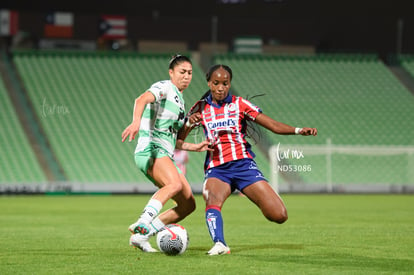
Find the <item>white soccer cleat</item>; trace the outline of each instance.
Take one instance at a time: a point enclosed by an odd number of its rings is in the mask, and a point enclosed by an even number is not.
[[[149,242],[149,235],[145,236],[138,233],[136,234],[131,235],[129,243],[130,245],[140,249],[144,252],[158,252],[158,250],[154,249]]]
[[[230,254],[230,248],[226,246],[222,243],[220,242],[216,242],[214,246],[206,253],[209,255],[217,255]]]
[[[149,230],[149,225],[145,224],[141,222],[138,222],[131,224],[128,229],[132,234],[134,234],[138,233],[142,235],[147,235],[149,233],[150,229]]]

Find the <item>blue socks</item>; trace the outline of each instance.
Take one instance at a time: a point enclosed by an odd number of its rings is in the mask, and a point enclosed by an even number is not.
[[[217,206],[211,205],[206,207],[205,213],[206,217],[206,223],[211,237],[214,242],[221,242],[225,245],[227,246],[227,245],[224,239],[223,226],[223,221],[221,213],[221,208]]]

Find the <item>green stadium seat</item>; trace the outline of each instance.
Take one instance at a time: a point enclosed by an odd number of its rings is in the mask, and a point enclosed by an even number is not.
[[[61,165],[68,180],[75,182],[104,183],[140,183],[149,181],[136,167],[132,156],[137,142],[121,143],[121,132],[130,123],[134,99],[158,80],[168,79],[168,55],[142,55],[134,54],[118,55],[80,54],[61,54],[30,52],[15,53],[14,60],[23,80],[33,105],[39,107],[35,110],[55,154]],[[191,104],[203,94],[204,86],[201,70],[194,64],[194,80],[189,89],[184,92],[184,99]],[[192,181],[201,183],[203,178],[202,163],[203,154],[191,155],[194,160],[199,159],[201,163],[191,162],[190,166],[198,166],[191,170],[189,177]]]
[[[236,94],[248,98],[268,115],[278,120],[292,125],[318,127],[319,133],[317,138],[275,135],[264,129],[261,143],[303,145],[325,145],[329,139],[334,144],[351,146],[364,145],[404,146],[413,145],[414,97],[374,55],[271,56],[245,54],[241,55],[227,54],[215,56],[214,63],[228,64],[234,71],[232,88]],[[61,53],[31,51],[14,53],[14,60],[42,128],[56,157],[60,164],[68,181],[91,183],[150,183],[136,167],[132,157],[137,142],[121,144],[121,132],[130,122],[134,99],[156,81],[168,78],[168,55],[77,53]],[[365,182],[371,181],[365,175],[365,171],[374,171],[375,166],[384,166],[383,160],[369,159],[372,163],[363,170],[352,171],[364,165],[366,159],[333,155],[335,182],[348,183],[358,180]],[[193,64],[193,82],[184,93],[187,110],[201,97],[208,88],[204,77],[205,73],[197,64]],[[204,153],[191,153],[186,175],[191,184],[200,185],[203,180]],[[267,150],[262,150],[252,141],[257,163],[267,177],[271,174]],[[397,182],[410,180],[398,168],[394,174],[378,173],[378,181]],[[325,155],[306,156],[302,163],[311,162],[315,170],[323,170],[326,165]],[[327,182],[324,172],[304,173],[302,181],[308,183]],[[25,179],[32,178],[37,181],[44,181],[45,177],[29,163],[24,167],[34,175],[22,175]],[[198,129],[188,137],[188,142],[199,142],[205,137]],[[3,128],[13,129],[17,126],[2,116],[0,123]],[[14,167],[20,160],[15,159],[6,164]],[[10,145],[12,152],[16,152],[17,143]],[[398,157],[394,156],[387,160],[398,163]],[[0,136],[5,142],[9,137],[2,132]]]
[[[21,125],[16,112],[9,97],[5,85],[0,77],[0,107],[1,111],[0,122],[0,142],[2,150],[0,157],[0,164],[1,168],[0,179],[0,184],[10,184],[45,183],[47,179],[30,145],[29,140],[24,131]]]
[[[399,61],[402,67],[414,78],[414,55],[400,55],[398,58]]]
[[[380,60],[371,55],[333,55],[299,56],[233,55],[216,55],[214,62],[229,65],[233,70],[232,89],[239,95],[247,97],[265,93],[265,96],[255,97],[252,102],[261,107],[264,113],[275,119],[294,126],[318,127],[319,134],[315,138],[291,136],[281,136],[266,132],[266,137],[273,144],[323,145],[330,139],[334,145],[414,145],[414,99],[412,94],[403,86]],[[334,181],[346,183],[353,181],[344,161],[337,161],[334,169],[343,171],[334,175],[342,175]],[[319,173],[303,173],[306,182],[326,182],[326,175]],[[305,160],[322,169],[327,165],[323,156],[309,156]],[[399,182],[392,175],[382,179],[386,182]],[[365,179],[364,169],[355,174]],[[407,168],[402,166],[396,173]]]

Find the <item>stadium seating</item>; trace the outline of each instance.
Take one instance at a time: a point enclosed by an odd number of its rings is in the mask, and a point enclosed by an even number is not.
[[[212,61],[229,65],[233,70],[232,88],[234,93],[249,99],[271,117],[291,125],[317,127],[320,134],[315,138],[307,137],[273,135],[268,130],[262,130],[262,138],[253,149],[257,155],[256,161],[268,178],[271,171],[267,149],[271,144],[293,145],[323,145],[327,143],[349,146],[362,145],[396,146],[413,145],[413,118],[414,101],[413,96],[392,74],[384,64],[372,55],[336,55],[292,56],[242,55],[225,54],[216,56]],[[161,54],[53,52],[32,51],[14,52],[14,61],[36,114],[53,152],[59,162],[68,181],[90,183],[150,183],[134,165],[133,154],[136,142],[121,144],[121,132],[130,123],[134,99],[157,80],[168,79],[168,61],[171,55]],[[333,181],[341,183],[372,183],[372,177],[367,177],[368,172],[376,175],[375,182],[404,183],[411,180],[400,163],[401,155],[379,160],[374,157],[364,158],[339,155],[333,157]],[[326,183],[326,159],[324,155],[310,156],[306,155],[301,164],[312,163],[313,173],[302,173],[300,181],[307,183]],[[187,110],[207,89],[203,71],[198,64],[193,64],[193,82],[184,93]],[[191,153],[186,175],[191,184],[202,184],[204,153]],[[30,181],[45,181],[41,169],[25,169],[35,175],[18,175]],[[204,137],[199,128],[188,137],[189,142],[200,142]],[[7,126],[13,120],[0,117],[1,126],[16,128],[15,125]],[[390,162],[397,164],[393,173],[386,173]],[[383,173],[376,173],[378,165],[385,167]],[[1,103],[11,107],[10,103],[2,99]],[[7,139],[2,132],[2,140]],[[27,167],[36,167],[35,163]]]
[[[253,102],[262,108],[265,113],[279,120],[295,126],[306,126],[317,127],[320,132],[319,138],[298,138],[274,136],[269,137],[275,142],[289,143],[324,144],[327,138],[331,139],[334,144],[406,145],[413,144],[412,112],[414,105],[413,96],[392,74],[381,61],[372,56],[352,56],[342,55],[307,57],[278,57],[231,55],[216,57],[215,62],[231,65],[234,73],[233,88],[241,95],[249,97],[261,94],[266,94],[254,98]]]
[[[394,76],[380,60],[371,55],[332,55],[298,56],[230,55],[217,55],[214,63],[228,64],[233,70],[233,88],[236,93],[248,98],[252,98],[252,102],[262,108],[265,114],[288,124],[301,127],[305,126],[318,128],[318,136],[314,138],[305,137],[273,135],[266,130],[266,137],[273,144],[292,145],[299,144],[322,145],[328,142],[338,145],[414,145],[414,97]],[[356,182],[370,182],[373,174],[368,172],[380,162],[375,162],[373,157],[369,160],[358,157],[342,156],[335,156],[333,171],[336,177],[335,182],[349,183]],[[396,163],[396,156],[381,161],[382,173],[378,174],[375,182],[399,183],[411,181],[407,177],[406,165],[396,165],[394,173],[390,173],[390,163]],[[326,157],[321,156],[308,156],[298,164],[309,163],[324,172],[302,173],[304,182],[326,182]],[[372,167],[366,167],[365,162],[370,162]]]
[[[0,142],[1,146],[0,163],[1,168],[0,177],[0,183],[12,184],[29,183],[42,183],[46,182],[46,177],[41,168],[30,145],[28,137],[25,134],[18,118],[16,111],[13,106],[9,97],[2,79],[0,77],[0,108],[1,112],[0,119]]]
[[[168,67],[169,55],[147,55],[127,54],[115,55],[86,53],[15,52],[14,61],[24,82],[31,101],[36,108],[37,115],[50,142],[51,146],[69,181],[96,183],[117,183],[149,182],[135,166],[133,156],[136,142],[126,143],[121,143],[121,132],[131,122],[134,99],[156,81],[169,78],[168,73]],[[190,88],[184,92],[186,98],[190,98],[192,102],[201,96],[204,84],[202,78],[201,70],[194,64],[196,68],[193,82]],[[196,169],[188,169],[193,172],[189,179],[202,183],[202,162]],[[202,154],[189,156],[193,159],[202,159]],[[191,165],[197,165],[194,160]]]
[[[398,58],[399,62],[404,69],[408,72],[409,72],[412,77],[414,77],[414,55],[400,55]]]

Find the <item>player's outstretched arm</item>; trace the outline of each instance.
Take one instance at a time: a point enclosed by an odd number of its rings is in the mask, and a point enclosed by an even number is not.
[[[127,126],[123,132],[122,133],[122,142],[124,142],[128,137],[129,135],[129,141],[131,142],[135,137],[139,130],[142,114],[145,108],[146,104],[156,101],[154,96],[151,92],[147,91],[138,97],[135,101],[133,113],[133,118],[131,124]]]
[[[255,122],[274,133],[282,135],[292,135],[299,134],[305,136],[311,135],[316,136],[317,134],[317,129],[315,128],[304,127],[302,128],[298,127],[294,127],[281,122],[277,121],[262,113],[256,117]]]
[[[201,142],[197,144],[193,143],[187,143],[180,139],[177,139],[176,145],[176,149],[184,150],[189,151],[201,152],[208,151],[213,151],[213,149],[209,148],[210,142],[206,140]]]

